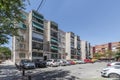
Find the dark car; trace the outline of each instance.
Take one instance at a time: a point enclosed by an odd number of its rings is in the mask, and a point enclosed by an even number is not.
[[[46,67],[46,61],[45,61],[38,59],[34,59],[33,61],[35,64],[36,68],[42,68]]]
[[[28,69],[34,69],[35,67],[35,63],[28,59],[22,59],[19,64],[21,68]]]

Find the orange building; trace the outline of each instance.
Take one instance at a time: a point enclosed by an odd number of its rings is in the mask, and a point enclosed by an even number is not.
[[[101,53],[105,53],[105,51],[110,50],[115,52],[118,51],[118,47],[120,46],[120,42],[112,42],[104,44],[94,46],[92,50],[93,50],[93,55],[95,53],[99,53],[97,52]]]

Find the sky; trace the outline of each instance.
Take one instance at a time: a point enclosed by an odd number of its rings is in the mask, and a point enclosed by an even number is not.
[[[58,23],[60,29],[64,30],[63,31],[67,32],[71,31],[75,33],[75,34],[80,36],[81,40],[84,40],[90,42],[92,46],[93,45],[104,44],[104,43],[120,41],[120,0],[44,0],[44,2],[42,6],[39,10],[38,12],[39,12],[44,15],[45,19],[54,21],[54,22]],[[39,3],[40,5],[41,0],[30,0],[30,5],[26,4],[26,11],[28,12],[34,9],[35,10],[37,10]]]

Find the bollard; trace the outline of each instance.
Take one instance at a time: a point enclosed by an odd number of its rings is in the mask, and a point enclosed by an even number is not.
[[[22,69],[22,76],[25,76],[25,71],[26,70]]]
[[[31,76],[29,74],[28,76],[28,80],[31,80]]]

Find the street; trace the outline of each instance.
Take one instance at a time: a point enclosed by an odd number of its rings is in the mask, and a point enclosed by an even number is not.
[[[100,74],[100,71],[105,67],[107,63],[105,62],[97,62],[95,63],[79,64],[67,66],[52,67],[42,68],[38,68],[33,70],[29,70],[25,71],[25,74],[30,76],[32,80],[105,80],[105,78],[102,78]],[[22,72],[17,70],[15,67],[16,66],[7,65],[2,67],[2,65],[0,65],[0,80],[22,80],[21,76],[22,74]]]

